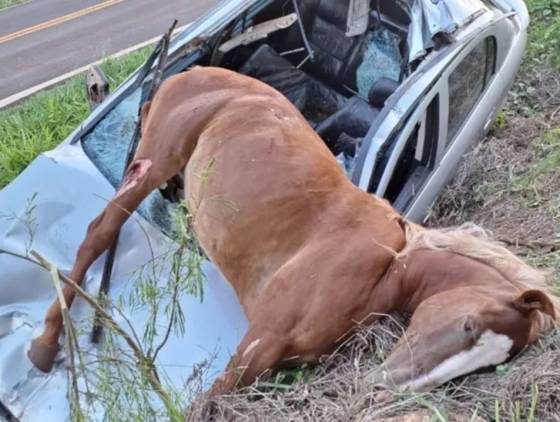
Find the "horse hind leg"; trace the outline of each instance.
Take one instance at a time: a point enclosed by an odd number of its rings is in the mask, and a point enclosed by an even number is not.
[[[216,380],[209,393],[208,398],[211,399],[223,394],[229,393],[238,387],[250,385],[258,378],[262,376],[266,377],[278,364],[281,360],[288,346],[288,342],[283,336],[260,330],[250,328],[238,347],[236,354],[232,357],[224,373],[220,378]]]
[[[88,227],[85,239],[79,247],[74,265],[68,277],[80,284],[90,266],[110,245],[115,239],[117,234],[130,215],[149,194],[171,176],[159,170],[150,159],[135,159],[127,169],[122,185],[101,214],[92,221]],[[45,320],[45,325],[43,334],[33,340],[28,355],[31,361],[36,367],[44,372],[51,372],[58,349],[58,343],[63,324],[61,308],[57,298],[48,310]],[[64,298],[69,307],[72,304],[75,294],[71,288],[65,287],[63,291]]]

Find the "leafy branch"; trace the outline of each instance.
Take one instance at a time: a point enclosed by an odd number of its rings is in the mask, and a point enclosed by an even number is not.
[[[103,405],[104,419],[121,421],[124,413],[138,420],[159,420],[165,418],[173,421],[185,419],[180,404],[185,399],[166,382],[167,377],[155,363],[172,334],[185,335],[185,316],[181,307],[181,298],[184,293],[195,295],[202,300],[204,277],[201,265],[204,258],[191,228],[192,218],[183,204],[174,216],[176,229],[170,249],[160,256],[152,259],[140,269],[139,277],[133,277],[134,290],[127,300],[122,296],[111,302],[106,296],[102,304],[37,252],[30,249],[32,241],[27,242],[25,254],[0,249],[0,254],[7,254],[39,266],[50,272],[62,310],[65,333],[65,345],[69,383],[69,400],[71,404],[72,420],[84,421],[87,414],[81,397],[85,396],[89,406]],[[99,322],[105,327],[103,349],[98,351],[95,356],[85,356],[88,352],[80,349],[76,330],[61,292],[61,283],[69,287],[99,315]],[[142,337],[137,334],[131,321],[124,310],[147,309],[151,312]],[[27,227],[28,236],[34,235],[37,227],[33,216],[35,196],[29,202],[29,211],[24,213],[28,217],[7,216],[21,222]],[[161,337],[156,327],[161,327],[160,318],[167,318]],[[164,414],[153,401],[156,396],[163,406]],[[80,391],[80,387],[85,384],[85,391]],[[165,279],[168,283],[157,283]],[[124,340],[124,348],[120,340]]]

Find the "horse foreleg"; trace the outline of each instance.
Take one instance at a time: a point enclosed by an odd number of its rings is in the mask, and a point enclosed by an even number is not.
[[[283,357],[287,347],[287,342],[280,336],[273,334],[250,329],[238,347],[237,351],[230,361],[225,372],[214,384],[209,393],[209,399],[220,395],[230,393],[238,387],[250,385],[255,382],[258,377],[269,375],[267,372],[276,367]]]
[[[79,248],[74,266],[69,274],[69,278],[80,284],[90,266],[112,243],[121,227],[131,214],[148,194],[164,181],[155,179],[152,175],[152,161],[147,159],[138,159],[133,161],[127,170],[123,183],[114,197],[99,216],[92,221],[87,230],[86,236]],[[33,364],[39,369],[48,373],[52,368],[58,349],[58,342],[62,329],[63,324],[61,307],[57,299],[48,310],[45,320],[45,326],[43,334],[33,340],[28,355]],[[62,292],[68,307],[72,304],[75,294],[71,288],[65,287]]]

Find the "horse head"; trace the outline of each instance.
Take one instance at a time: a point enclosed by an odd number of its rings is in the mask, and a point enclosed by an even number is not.
[[[514,356],[536,340],[543,327],[544,315],[555,318],[555,311],[551,301],[547,294],[539,290],[528,290],[517,294],[510,292],[506,289],[494,291],[482,286],[456,288],[438,293],[424,300],[415,311],[408,328],[384,364],[370,375],[370,381],[386,388],[400,387],[414,391],[427,391],[452,379],[475,371],[482,368],[501,364]]]
[[[558,313],[558,299],[548,293],[542,273],[532,269],[500,245],[489,241],[482,232],[475,233],[468,227],[449,230],[424,230],[409,238],[409,247],[397,261],[395,275],[400,281],[405,299],[401,310],[412,313],[410,324],[384,364],[367,375],[369,381],[378,386],[416,391],[427,391],[456,377],[505,362],[537,340],[540,334],[550,329]]]

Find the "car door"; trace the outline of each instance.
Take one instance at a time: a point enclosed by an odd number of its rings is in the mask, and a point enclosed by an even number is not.
[[[366,137],[356,159],[356,165],[352,177],[353,182],[367,192],[385,197],[400,210],[404,210],[414,195],[406,200],[400,193],[405,187],[411,192],[416,192],[437,165],[441,127],[441,101],[439,92],[443,89],[440,76],[453,54],[453,49],[448,47],[447,51],[437,52],[429,64],[423,63],[419,69],[403,83],[389,99],[373,124],[370,132]]]
[[[376,186],[376,195],[386,197],[396,209],[409,215],[410,208],[418,199],[419,193],[426,192],[424,197],[436,198],[442,185],[432,177],[435,170],[439,168],[442,160],[452,151],[452,156],[455,162],[459,160],[466,148],[483,136],[484,119],[468,117],[478,104],[488,84],[495,72],[496,46],[495,38],[489,35],[480,40],[476,39],[466,48],[446,67],[441,76],[420,102],[397,136],[389,156],[382,176]],[[470,136],[459,139],[458,134],[468,122]],[[446,165],[447,172],[452,176],[455,169]],[[417,218],[421,217],[419,210]]]
[[[422,220],[444,185],[455,173],[459,161],[469,146],[481,139],[490,125],[506,94],[513,76],[502,74],[501,70],[509,62],[513,67],[513,74],[517,70],[520,57],[508,57],[515,34],[512,21],[503,15],[478,28],[470,27],[470,31],[449,48],[423,65],[406,86],[399,89],[406,89],[399,99],[392,98],[392,104],[387,104],[385,113],[378,122],[370,143],[356,164],[361,165],[353,175],[353,181],[364,190],[386,198],[399,210],[415,221]],[[525,46],[521,42],[520,51]]]
[[[440,102],[440,134],[436,162],[433,171],[412,199],[400,211],[404,212],[408,218],[417,221],[424,219],[429,209],[447,183],[455,174],[465,153],[484,137],[490,128],[496,115],[503,103],[519,67],[526,41],[526,33],[519,30],[515,15],[505,15],[500,19],[494,20],[489,26],[472,37],[442,74],[438,86]]]
[[[421,101],[397,136],[391,149],[385,169],[376,187],[375,194],[389,200],[397,210],[402,211],[406,210],[417,194],[429,178],[437,163],[440,140],[444,135],[445,126],[441,124],[441,96],[437,85]]]

